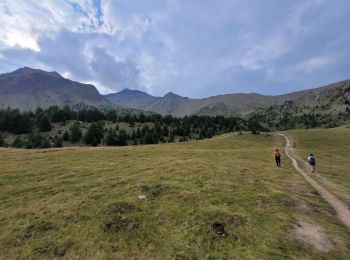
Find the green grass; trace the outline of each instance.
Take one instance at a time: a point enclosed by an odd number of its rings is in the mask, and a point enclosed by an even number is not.
[[[57,257],[87,259],[91,258],[102,259],[128,258],[143,259],[153,258],[158,259],[211,259],[215,258],[238,259],[300,259],[331,258],[344,259],[350,255],[350,233],[335,216],[334,212],[291,166],[289,161],[283,160],[283,168],[275,168],[272,155],[275,147],[282,147],[282,139],[274,135],[225,135],[208,140],[183,143],[113,148],[82,148],[50,150],[26,150],[0,149],[1,166],[0,175],[0,259],[24,258],[41,259]],[[344,248],[322,253],[294,239],[292,233],[293,226],[300,216],[323,227],[333,243],[338,239],[344,241]],[[215,222],[225,224],[226,238],[221,237],[211,228]],[[138,200],[138,195],[147,195],[147,201]],[[307,205],[308,210],[303,209],[300,205]]]
[[[350,126],[345,126],[341,127],[328,129],[315,129],[290,131],[290,134],[293,138],[295,142],[295,148],[298,155],[305,163],[307,155],[313,152],[318,160],[317,167],[318,174],[315,175],[316,179],[329,189],[335,193],[350,205],[350,130]]]

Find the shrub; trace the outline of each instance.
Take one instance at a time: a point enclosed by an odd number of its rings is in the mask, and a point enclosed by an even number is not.
[[[20,148],[24,146],[24,143],[22,139],[20,138],[22,137],[17,136],[16,138],[11,145],[12,147],[16,148]]]
[[[27,149],[30,149],[42,147],[42,143],[44,140],[43,141],[43,136],[39,134],[32,134],[28,136],[25,145]]]
[[[51,148],[52,146],[50,140],[48,138],[44,138],[39,147],[40,148]]]

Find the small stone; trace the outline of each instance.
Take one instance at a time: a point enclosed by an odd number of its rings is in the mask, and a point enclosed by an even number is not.
[[[141,200],[147,200],[146,195],[140,195],[137,197]]]

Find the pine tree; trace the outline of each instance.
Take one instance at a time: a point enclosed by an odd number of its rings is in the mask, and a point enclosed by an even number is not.
[[[98,122],[96,125],[96,123],[92,123],[88,129],[84,137],[85,143],[88,144],[95,146],[97,146],[101,141],[103,137],[103,129],[102,122]]]
[[[76,122],[71,126],[70,130],[70,134],[69,138],[72,143],[75,143],[80,141],[82,134],[82,132],[81,132],[79,124]]]
[[[17,110],[15,110],[11,113],[15,113],[13,115],[6,119],[11,119],[6,123],[8,126],[8,130],[13,133],[18,134],[29,133],[31,130],[33,126],[33,124],[29,117],[27,113],[24,113],[23,115]]]
[[[147,144],[154,144],[153,137],[152,133],[151,132],[147,132],[144,136],[144,143]]]
[[[5,143],[2,133],[0,133],[0,147],[2,147],[6,144]]]
[[[171,131],[169,137],[169,142],[174,142],[175,140],[175,136],[174,131]]]
[[[154,145],[155,144],[159,143],[160,135],[158,132],[159,128],[153,128],[152,133],[152,137]]]
[[[117,114],[115,110],[111,109],[112,110],[108,110],[106,115],[106,119],[109,121],[116,122],[118,118]]]
[[[206,129],[202,128],[201,129],[199,135],[199,139],[203,139],[207,137],[207,134]]]
[[[132,140],[136,140],[137,139],[136,136],[136,131],[133,129],[131,133],[130,138]]]
[[[62,136],[63,141],[69,141],[69,134],[66,130]]]
[[[110,128],[107,134],[106,139],[105,141],[107,145],[117,145],[117,141],[116,138],[114,131],[111,129]]]
[[[92,144],[93,142],[95,137],[96,127],[95,123],[92,123],[89,127],[86,133],[85,134],[84,139],[86,144]]]
[[[96,131],[95,136],[97,140],[98,144],[100,143],[104,136],[104,125],[103,121],[98,121],[96,125]]]
[[[40,131],[43,132],[47,132],[51,130],[52,128],[51,123],[48,116],[45,114],[44,114],[40,116],[38,122],[38,126]]]
[[[138,127],[136,131],[136,138],[140,138],[142,135],[140,127]]]
[[[167,125],[165,125],[162,130],[162,135],[166,137],[169,136],[169,129]]]
[[[57,148],[63,147],[62,137],[61,139],[61,137],[56,135],[54,138],[54,147],[59,147]]]
[[[128,136],[127,132],[123,129],[121,129],[118,133],[116,140],[116,145],[120,146],[124,146],[128,145]]]

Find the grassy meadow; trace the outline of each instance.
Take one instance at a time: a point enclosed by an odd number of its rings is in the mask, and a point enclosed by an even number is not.
[[[307,156],[311,153],[315,155],[318,161],[317,166],[317,173],[313,175],[320,183],[350,205],[350,125],[346,126],[329,129],[319,129],[297,130],[288,132],[294,140],[295,144],[295,150],[300,160],[304,162],[300,164],[307,168],[306,161]]]
[[[41,150],[0,149],[0,259],[45,259],[49,258],[82,259],[239,259],[346,259],[350,254],[350,233],[335,216],[335,212],[304,180],[292,167],[289,161],[282,157],[282,169],[274,165],[273,150],[283,147],[283,139],[275,134],[252,135],[247,133],[221,136],[208,140],[180,143],[125,147],[83,147]],[[322,227],[333,249],[325,252],[294,238],[294,230],[300,218]],[[302,131],[296,131],[291,134],[296,140],[297,152],[303,154],[309,149],[302,139]],[[329,162],[329,168],[324,168],[326,160],[321,152],[314,152],[321,157],[320,171],[327,171],[332,167],[342,167]],[[346,189],[349,185],[341,182],[350,176],[346,176],[344,172],[333,181]],[[343,143],[338,153],[343,153],[344,167],[348,150]],[[327,153],[333,154],[331,147],[333,143],[329,141]],[[345,128],[341,130],[350,135],[350,130]],[[138,199],[142,195],[147,199]]]

